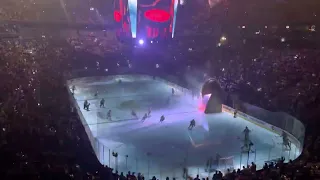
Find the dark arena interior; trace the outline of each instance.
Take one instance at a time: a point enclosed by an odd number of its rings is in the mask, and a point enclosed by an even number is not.
[[[65,0],[22,0],[0,0],[0,72],[1,76],[0,91],[0,179],[6,180],[23,179],[129,180],[196,179],[229,180],[286,179],[307,180],[320,179],[319,169],[320,135],[318,128],[320,124],[320,72],[319,29],[320,3],[315,0],[304,2],[296,0],[255,0],[97,0],[93,1]]]

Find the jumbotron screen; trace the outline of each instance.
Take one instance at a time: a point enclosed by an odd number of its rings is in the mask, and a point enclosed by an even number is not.
[[[115,0],[114,7],[114,19],[117,25],[117,35],[120,37],[144,39],[170,39],[174,37],[174,33],[176,21],[176,17],[179,0]]]

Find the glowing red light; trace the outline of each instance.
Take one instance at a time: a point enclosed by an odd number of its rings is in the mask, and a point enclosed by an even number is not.
[[[201,103],[198,107],[198,109],[200,112],[204,112],[206,107],[206,105]]]
[[[114,11],[114,19],[116,22],[120,22],[122,18],[122,16],[120,12],[118,11]]]
[[[159,9],[153,9],[146,11],[144,15],[145,15],[145,17],[151,21],[158,22],[165,22],[170,20],[170,13],[166,11]]]

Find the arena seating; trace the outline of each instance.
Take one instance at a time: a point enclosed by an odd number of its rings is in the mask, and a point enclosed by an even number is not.
[[[215,31],[210,31],[216,39],[210,39],[204,43],[199,42],[201,38],[196,33],[187,37],[178,37],[179,44],[168,53],[158,57],[154,57],[154,52],[144,53],[142,57],[134,56],[131,50],[123,49],[123,45],[115,43],[114,36],[107,34],[106,38],[96,41],[96,37],[105,36],[103,32],[80,32],[74,38],[74,32],[67,31],[66,36],[48,35],[44,36],[39,30],[32,33],[32,38],[24,36],[21,27],[2,23],[0,29],[0,70],[1,81],[0,86],[0,175],[2,179],[106,179],[110,180],[122,179],[146,179],[138,172],[116,172],[110,168],[102,165],[98,162],[79,119],[70,109],[68,94],[64,86],[65,80],[76,74],[91,76],[97,74],[117,74],[132,66],[136,72],[147,69],[155,75],[171,75],[177,77],[182,86],[189,88],[195,88],[186,80],[184,75],[199,69],[205,73],[198,75],[215,77],[227,92],[239,94],[245,101],[270,110],[280,110],[285,111],[303,120],[307,127],[307,134],[302,155],[296,160],[288,163],[278,162],[271,162],[262,169],[257,171],[254,165],[228,173],[223,176],[218,171],[211,179],[295,179],[308,180],[319,178],[319,153],[320,141],[318,129],[320,90],[318,73],[320,53],[319,49],[298,45],[287,45],[283,48],[283,42],[265,41],[265,39],[279,39],[283,34],[267,34],[262,37],[256,37],[257,41],[249,41],[251,37],[243,44],[244,37],[229,42],[227,47],[219,47],[216,43],[221,34]],[[51,6],[55,10],[54,14],[47,5],[40,5],[34,6],[33,1],[7,1],[0,2],[0,20],[21,20],[40,21],[55,20],[68,21],[68,15],[72,21],[82,21],[94,23],[100,23],[101,19],[88,12],[76,17],[72,18],[73,11],[64,12],[59,3]],[[194,28],[196,32],[202,32],[212,27],[210,21]],[[77,2],[67,1],[69,9],[77,9]],[[287,39],[295,38],[295,34],[285,33]],[[307,31],[305,37],[313,36]],[[16,34],[19,36],[6,36],[9,34]],[[246,33],[255,34],[256,30]],[[191,46],[198,47],[190,50]],[[237,28],[231,31],[238,32]],[[53,18],[51,14],[58,15]],[[301,38],[304,43],[306,38]]]

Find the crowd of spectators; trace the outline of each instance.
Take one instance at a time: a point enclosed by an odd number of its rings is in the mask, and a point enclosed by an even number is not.
[[[184,74],[191,73],[196,69],[201,69],[200,77],[207,75],[214,77],[220,82],[225,91],[239,94],[242,100],[270,110],[279,110],[288,112],[303,121],[308,129],[303,152],[299,159],[288,163],[278,162],[267,164],[261,171],[257,171],[254,165],[246,167],[240,170],[227,173],[223,178],[232,179],[319,179],[319,155],[320,139],[317,131],[320,94],[319,80],[320,75],[317,70],[319,65],[320,51],[315,48],[308,48],[304,47],[294,48],[278,44],[286,44],[285,39],[281,39],[282,34],[277,36],[279,40],[277,45],[267,45],[260,43],[251,43],[241,39],[239,44],[228,41],[221,43],[220,31],[215,31],[212,39],[208,38],[208,42],[200,45],[197,41],[204,39],[194,36],[190,36],[188,41],[181,36],[177,45],[162,56],[154,56],[154,50],[149,53],[143,52],[143,60],[139,59],[139,55],[134,54],[137,48],[129,49],[117,41],[114,34],[107,31],[68,31],[67,38],[63,37],[36,35],[32,38],[21,37],[20,32],[24,30],[18,25],[0,23],[0,36],[17,34],[19,37],[6,36],[0,40],[0,75],[1,79],[0,90],[0,151],[1,179],[10,179],[136,179],[140,180],[145,179],[142,174],[129,172],[126,176],[100,164],[94,154],[82,125],[76,113],[71,111],[68,93],[64,83],[70,77],[73,70],[85,71],[94,69],[98,72],[119,72],[124,68],[131,68],[139,72],[139,69],[149,69],[151,73],[159,74],[163,73],[179,76],[181,81],[186,81],[185,85],[191,88],[184,78]],[[90,2],[80,3],[73,1],[2,0],[0,4],[0,20],[57,21],[66,21],[90,23],[104,23],[110,20],[109,14],[100,15],[99,10],[90,6],[97,5]],[[217,174],[209,179],[221,179],[223,175]],[[200,26],[208,30],[208,24]],[[252,34],[261,33],[253,30]]]
[[[67,178],[82,179],[90,179],[97,177],[110,179],[115,176],[123,179],[127,178],[120,174],[118,175],[110,169],[99,164],[92,149],[81,124],[76,114],[71,112],[69,103],[67,90],[64,83],[65,78],[70,77],[69,73],[75,68],[84,71],[92,69],[103,71],[107,69],[116,73],[117,69],[133,67],[137,70],[146,66],[150,69],[157,69],[156,63],[160,66],[159,72],[165,71],[174,75],[187,73],[192,70],[193,64],[182,64],[178,61],[170,63],[178,70],[173,72],[168,66],[159,60],[150,62],[131,60],[127,60],[124,55],[114,55],[115,61],[105,61],[103,57],[94,55],[82,49],[75,49],[67,39],[40,36],[32,39],[17,38],[3,39],[0,44],[1,62],[1,128],[1,171],[6,174],[5,179],[21,177],[33,179]],[[245,61],[240,53],[233,57],[229,55],[222,60],[211,59],[210,75],[217,78],[226,90],[241,92],[242,88],[250,89],[256,97],[250,97],[250,102],[266,108],[291,108],[292,103],[299,97],[299,103],[303,103],[290,112],[295,113],[309,103],[316,100],[317,84],[316,58],[320,54],[315,50],[283,50],[260,48],[260,51],[256,51],[249,56],[255,57]],[[319,147],[319,139],[313,135],[306,139],[304,152],[299,160],[285,164],[281,162],[274,165],[268,165],[261,171],[256,172],[255,168],[246,168],[241,171],[229,173],[225,178],[229,179],[240,178],[281,177],[304,179],[317,176],[318,170],[318,164],[317,154]],[[284,103],[280,105],[272,103],[268,106],[263,102],[278,101],[282,98]],[[142,175],[137,175],[137,179],[143,179]],[[219,179],[219,175],[215,175],[213,179]],[[240,94],[246,100],[246,94]],[[134,179],[133,175],[126,175]],[[286,94],[288,98],[283,98]],[[292,93],[294,98],[290,97]]]
[[[251,53],[250,57],[247,57],[244,51],[239,53],[237,56],[230,57],[228,64],[224,62],[212,65],[213,74],[218,77],[220,81],[228,91],[237,91],[238,93],[242,93],[250,91],[256,92],[256,96],[245,96],[243,97],[245,101],[264,107],[271,110],[281,110],[292,113],[298,117],[303,114],[308,106],[314,103],[317,98],[317,92],[319,92],[318,82],[320,77],[316,68],[318,65],[317,59],[319,56],[320,51],[316,50],[309,50],[305,49],[301,50],[296,50],[284,49],[280,50],[273,48],[258,47]],[[255,101],[260,98],[260,102]]]
[[[48,0],[2,0],[0,3],[0,21],[22,21],[45,22],[65,22],[95,24],[111,23],[112,18],[109,10],[114,6],[110,6],[111,1],[103,10],[107,11],[109,13],[102,16],[97,8],[94,8],[95,3],[91,1],[87,0],[82,1],[72,0],[62,0],[58,1]]]
[[[68,38],[68,42],[69,42],[71,46],[73,46],[75,50],[89,53],[94,54],[101,57],[105,57],[105,54],[116,51],[120,51],[120,50],[123,45],[117,39],[114,33],[115,32],[109,31],[70,31],[69,34],[70,34],[70,38]]]
[[[90,143],[86,143],[86,136],[75,114],[70,113],[70,107],[67,94],[63,83],[64,78],[62,69],[66,69],[63,63],[68,57],[68,51],[72,51],[62,42],[40,38],[31,40],[11,39],[1,40],[0,44],[1,70],[1,95],[0,99],[1,115],[1,150],[1,179],[68,179],[72,178],[81,179],[91,179],[99,169],[100,167],[90,147]],[[81,157],[84,153],[87,156]]]
[[[2,0],[0,3],[0,20],[3,21],[65,21],[67,20],[64,12],[61,6],[59,1],[53,1],[47,0],[43,1],[39,0]]]

